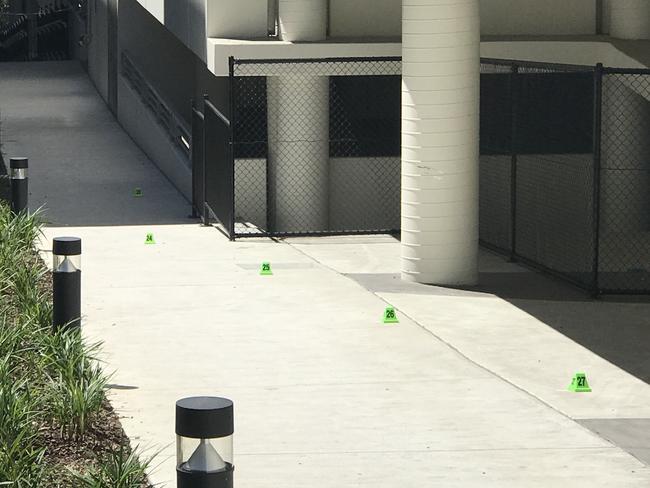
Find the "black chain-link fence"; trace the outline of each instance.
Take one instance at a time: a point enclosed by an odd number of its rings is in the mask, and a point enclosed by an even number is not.
[[[400,224],[400,87],[401,63],[398,58],[256,61],[234,60],[232,78],[233,132],[235,167],[235,232],[236,236],[255,235],[275,236],[397,232]]]
[[[529,262],[561,275],[585,288],[593,287],[596,248],[594,240],[595,211],[593,190],[594,182],[594,69],[587,67],[561,66],[483,60],[481,84],[480,234],[484,243],[506,251],[518,259]]]
[[[650,293],[650,70],[626,70],[605,68],[601,71],[602,101],[602,115],[599,165],[599,245],[597,287],[601,290],[618,293]]]
[[[570,66],[483,59],[481,68],[480,236],[484,245],[507,253],[513,258],[546,270],[594,293],[650,293],[650,101],[650,71],[604,69],[600,67]]]
[[[629,70],[482,59],[481,70],[480,235],[482,244],[574,283],[593,293],[650,293],[650,75],[650,70]],[[230,117],[205,108],[204,165],[203,185],[205,207],[196,209],[207,219],[217,218],[231,238],[246,236],[274,236],[398,232],[400,224],[400,85],[401,63],[398,58],[267,61],[231,60]]]

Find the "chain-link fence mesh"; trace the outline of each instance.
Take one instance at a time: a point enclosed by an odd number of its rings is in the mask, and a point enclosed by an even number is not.
[[[480,107],[481,119],[479,175],[480,183],[479,232],[482,242],[501,251],[510,252],[512,248],[512,212],[514,208],[512,204],[513,150],[512,144],[513,112],[513,69],[511,65],[492,63],[481,63],[481,86]]]
[[[560,275],[586,288],[593,287],[596,246],[594,240],[594,68],[482,60],[481,76],[480,233],[484,243]]]
[[[595,293],[650,293],[650,120],[650,71],[611,69],[491,60],[482,60],[481,79],[480,234],[484,244],[559,275]]]
[[[400,226],[400,59],[363,59],[262,61],[235,60],[233,66],[233,128],[235,164],[235,234],[239,236],[252,235],[291,235],[395,232]]]
[[[650,71],[605,69],[602,82],[602,126],[600,188],[600,216],[599,286],[602,290],[621,293],[638,293],[650,291]]]
[[[480,242],[512,257],[562,277],[594,293],[650,293],[650,71],[609,69],[483,59],[481,65]],[[207,184],[211,163],[230,168],[214,194],[206,187],[206,206],[226,226],[230,236],[335,234],[392,232],[400,229],[400,59],[368,59],[355,60],[232,61],[231,125],[224,125],[218,152],[207,158],[213,134],[205,134]],[[227,150],[232,136],[232,152]]]

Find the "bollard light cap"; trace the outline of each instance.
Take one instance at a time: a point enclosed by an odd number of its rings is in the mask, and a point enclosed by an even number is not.
[[[230,436],[234,433],[233,402],[229,399],[217,397],[192,397],[176,401],[176,434],[187,438],[211,439]]]
[[[82,248],[81,243],[81,239],[76,237],[58,237],[53,239],[53,254],[59,256],[72,256],[81,255]]]
[[[10,158],[10,169],[27,169],[28,167],[28,158],[24,157],[12,157],[14,158]]]

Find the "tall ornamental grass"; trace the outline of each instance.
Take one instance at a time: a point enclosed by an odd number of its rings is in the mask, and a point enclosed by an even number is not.
[[[100,344],[86,344],[78,330],[53,332],[52,327],[52,309],[49,273],[35,250],[35,244],[41,232],[40,212],[13,215],[7,205],[0,203],[0,485],[15,488],[40,488],[46,468],[45,463],[47,447],[42,436],[43,429],[56,428],[63,440],[72,442],[81,441],[92,427],[102,409],[108,379],[97,362]],[[98,465],[88,471],[88,478],[77,477],[78,486],[134,487],[142,485],[145,479],[136,456],[123,449],[121,455],[98,460]],[[115,484],[90,485],[90,481],[95,474],[103,479],[111,479],[112,473],[126,481]]]

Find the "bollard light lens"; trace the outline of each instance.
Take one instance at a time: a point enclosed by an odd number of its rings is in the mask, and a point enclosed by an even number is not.
[[[28,176],[27,172],[27,168],[11,168],[10,171],[10,175],[11,179],[26,179]]]
[[[81,255],[73,256],[62,256],[54,255],[53,263],[53,267],[54,271],[68,272],[72,272],[80,270],[81,266]]]
[[[58,237],[53,240],[53,246],[52,250],[53,256],[53,267],[54,271],[69,272],[79,271],[81,268],[81,239],[76,237]]]
[[[225,469],[226,464],[208,439],[201,439],[199,445],[185,465],[185,469],[192,471],[211,472]]]
[[[214,439],[195,439],[178,436],[178,450],[177,455],[178,469],[187,472],[191,472],[212,473],[226,470],[230,466],[232,466],[232,436]]]

